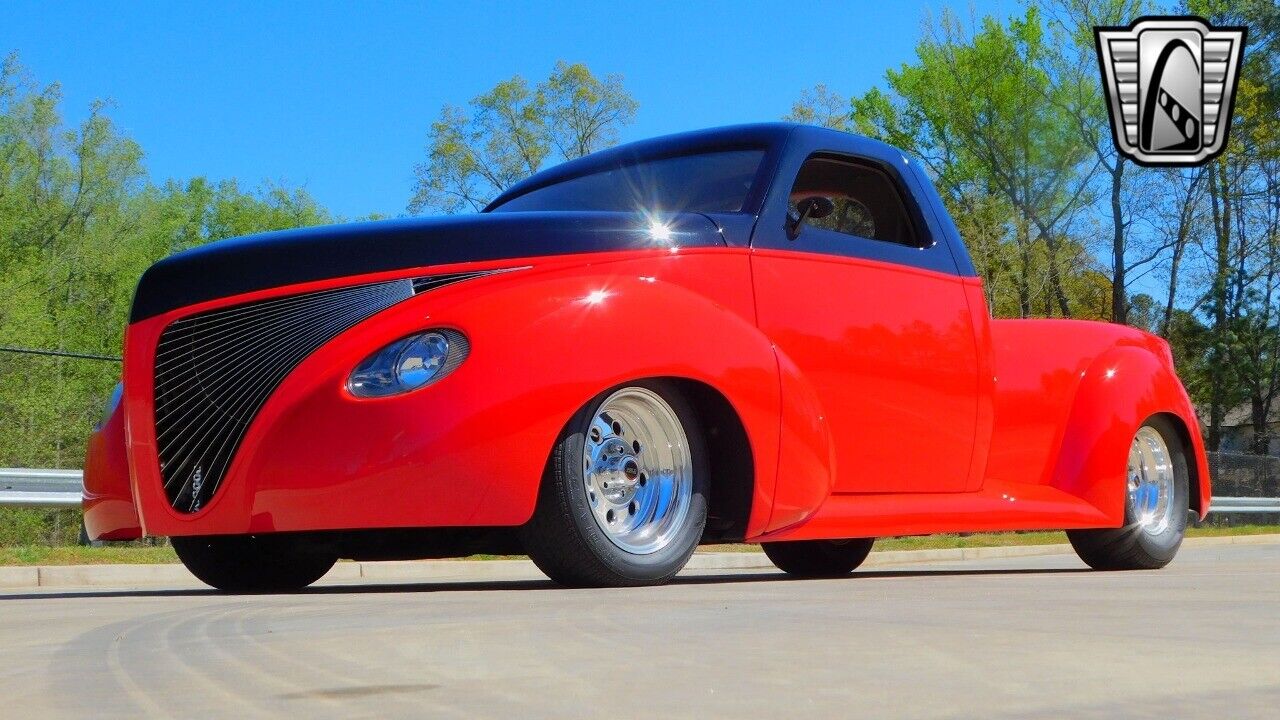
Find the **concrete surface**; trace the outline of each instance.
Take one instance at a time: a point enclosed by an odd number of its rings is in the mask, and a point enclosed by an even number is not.
[[[767,570],[696,571],[663,588],[565,591],[531,574],[504,580],[358,585],[335,583],[291,596],[220,596],[204,590],[8,590],[0,594],[0,717],[337,717],[518,718],[631,717],[1178,718],[1272,718],[1280,701],[1280,545],[1217,544],[1186,548],[1171,567],[1153,572],[1095,573],[1068,555],[958,561],[865,570],[840,581],[789,581]]]

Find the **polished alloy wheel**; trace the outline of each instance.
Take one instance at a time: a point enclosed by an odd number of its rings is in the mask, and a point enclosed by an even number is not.
[[[1128,462],[1128,487],[1129,499],[1139,528],[1153,535],[1161,534],[1169,527],[1174,511],[1173,501],[1175,474],[1168,448],[1160,432],[1149,426],[1144,426],[1137,433],[1131,446]]]
[[[608,396],[594,412],[583,446],[584,489],[596,523],[612,543],[625,552],[638,555],[652,554],[666,547],[682,528],[690,507],[693,490],[693,464],[685,432],[671,406],[653,391],[640,387],[627,387]]]

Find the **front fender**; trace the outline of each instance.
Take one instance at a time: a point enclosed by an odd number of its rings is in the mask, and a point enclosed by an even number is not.
[[[83,474],[83,520],[87,535],[92,540],[131,540],[139,538],[142,534],[131,487],[125,436],[123,405],[116,403],[105,422],[96,428],[88,439]]]
[[[737,412],[749,438],[757,475],[749,531],[766,525],[777,465],[780,401],[778,370],[770,342],[754,327],[747,253],[716,250],[651,253],[627,259],[569,266],[533,267],[449,286],[411,298],[346,331],[302,362],[281,384],[252,423],[217,495],[200,512],[183,517],[162,504],[148,508],[147,530],[167,535],[383,527],[519,525],[531,515],[548,453],[567,420],[595,394],[630,379],[674,376],[707,384],[725,396]],[[346,390],[346,379],[354,365],[388,342],[430,327],[453,327],[469,336],[470,357],[450,376],[417,392],[383,399],[357,399]]]
[[[1050,482],[1052,486],[1083,499],[1104,513],[1114,527],[1123,526],[1127,457],[1132,440],[1140,425],[1156,414],[1172,414],[1187,430],[1186,437],[1194,476],[1192,492],[1198,494],[1200,513],[1207,512],[1211,492],[1206,459],[1193,407],[1166,354],[1144,345],[1117,345],[1103,352],[1083,372],[1065,427]]]
[[[779,350],[778,361],[783,404],[781,419],[778,477],[772,498],[773,508],[766,531],[773,532],[801,522],[813,515],[830,496],[835,486],[836,454],[830,428],[817,393],[794,362]]]

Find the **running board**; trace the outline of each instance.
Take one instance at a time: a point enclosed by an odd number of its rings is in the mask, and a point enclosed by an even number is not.
[[[1079,498],[1048,486],[987,480],[980,491],[965,493],[834,494],[811,516],[802,522],[749,539],[753,542],[781,540],[797,540],[914,535],[959,532],[981,532],[1119,527],[1123,519],[1110,519],[1100,510]]]

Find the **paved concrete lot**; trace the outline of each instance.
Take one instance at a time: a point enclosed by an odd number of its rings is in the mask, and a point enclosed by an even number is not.
[[[1184,718],[1274,718],[1280,703],[1280,545],[1189,548],[1163,572],[1093,573],[1068,556],[960,562],[864,571],[847,580],[799,582],[760,570],[686,577],[671,586],[636,590],[563,590],[537,578],[410,585],[327,586],[293,596],[221,596],[198,590],[38,590],[0,593],[0,717],[492,717],[631,717]]]

